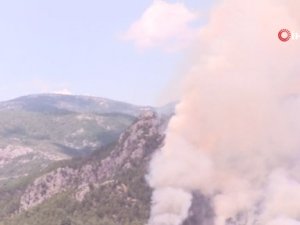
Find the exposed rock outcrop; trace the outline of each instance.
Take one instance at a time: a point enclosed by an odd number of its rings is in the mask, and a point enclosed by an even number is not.
[[[162,131],[163,129],[163,123],[153,111],[145,111],[134,124],[127,129],[120,137],[118,142],[108,156],[99,161],[95,160],[91,160],[78,168],[65,167],[59,168],[36,179],[32,184],[28,186],[21,198],[20,203],[20,211],[26,210],[39,204],[59,193],[70,190],[75,193],[74,197],[79,201],[83,200],[85,196],[90,190],[91,186],[95,187],[103,185],[106,182],[113,180],[116,175],[121,171],[125,171],[139,164],[149,161],[152,153],[162,145],[164,136]],[[121,185],[122,189],[126,190],[126,187]]]

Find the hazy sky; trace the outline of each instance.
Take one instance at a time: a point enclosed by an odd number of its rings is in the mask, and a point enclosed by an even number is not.
[[[90,0],[81,1],[76,0],[12,0],[0,2],[0,100],[6,100],[22,95],[35,93],[56,92],[92,95],[111,98],[138,104],[156,104],[160,95],[175,75],[184,52],[196,31],[195,27],[203,22],[199,12],[207,11],[211,1],[207,0],[166,1],[160,0],[119,1],[113,0],[108,1]]]

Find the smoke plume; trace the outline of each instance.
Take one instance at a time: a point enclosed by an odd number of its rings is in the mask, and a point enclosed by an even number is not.
[[[171,120],[168,128],[164,148],[152,158],[148,180],[153,189],[151,217],[148,225],[180,225],[188,216],[191,207],[194,192],[200,192],[210,200],[214,211],[214,225],[300,225],[300,63],[300,40],[291,40],[285,43],[278,40],[277,34],[281,28],[300,33],[300,0],[246,0],[242,1],[226,0],[217,5],[213,10],[208,24],[201,31],[190,60],[190,66],[184,77],[181,100],[176,109],[176,114]]]

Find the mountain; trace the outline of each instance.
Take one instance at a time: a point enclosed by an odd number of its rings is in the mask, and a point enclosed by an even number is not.
[[[50,94],[34,95],[22,97],[13,100],[0,103],[0,186],[15,178],[26,176],[35,171],[39,171],[52,163],[52,162],[90,154],[92,152],[117,140],[120,134],[130,125],[134,122],[139,114],[149,107],[142,107],[120,102],[102,98],[81,96],[73,96]]]
[[[103,224],[107,225],[114,224],[130,225],[145,224],[149,216],[151,191],[145,179],[151,155],[163,145],[164,131],[170,118],[174,112],[174,102],[160,108],[148,107],[143,107],[96,97],[55,95],[44,94],[27,96],[0,103],[0,225],[41,225],[58,225]]]
[[[0,216],[0,225],[41,225],[79,225],[83,224],[94,225],[113,225],[132,225],[145,224],[149,217],[151,190],[146,183],[145,179],[151,155],[162,146],[164,137],[163,131],[168,120],[159,116],[154,111],[144,111],[132,125],[126,129],[115,143],[95,152],[89,156],[64,161],[48,171],[35,177],[29,178],[8,188],[0,188],[0,205],[2,209]]]
[[[58,114],[66,114],[74,112],[79,113],[97,113],[102,114],[117,113],[136,116],[139,115],[140,111],[143,107],[141,107],[126,103],[107,99],[104,98],[87,96],[73,95],[47,94],[40,94],[36,95],[32,95],[20,97],[12,100],[0,103],[0,110],[9,110],[7,109],[20,110],[57,115]]]

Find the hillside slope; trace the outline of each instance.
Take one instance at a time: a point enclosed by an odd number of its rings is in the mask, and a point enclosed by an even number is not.
[[[153,152],[160,148],[163,143],[164,136],[163,131],[167,120],[163,120],[152,111],[148,111],[143,113],[135,123],[123,132],[118,141],[114,144],[107,147],[101,151],[96,152],[89,157],[85,157],[81,159],[66,161],[52,170],[29,181],[6,190],[4,189],[0,190],[2,198],[0,205],[3,209],[0,215],[1,220],[0,225],[72,225],[108,225],[112,224],[117,225],[141,225],[145,223],[149,217],[151,190],[146,184],[145,177],[149,161]]]
[[[70,158],[87,155],[100,148],[116,141],[121,133],[136,120],[137,116],[145,108],[124,103],[101,98],[81,96],[70,96],[62,95],[31,95],[0,103],[0,186],[15,179],[29,175],[46,167],[53,162]]]

